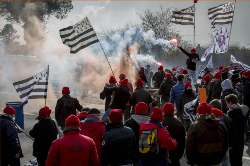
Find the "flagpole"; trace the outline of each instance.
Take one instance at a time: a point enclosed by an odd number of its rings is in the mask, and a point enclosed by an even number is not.
[[[46,106],[47,95],[49,94],[47,92],[48,91],[48,84],[47,84],[47,89],[46,89],[45,106]],[[49,79],[49,65],[48,65],[47,81]],[[49,83],[47,82],[47,83]]]
[[[194,5],[194,30],[193,43],[193,49],[195,46],[195,10],[196,12],[195,6],[195,2]]]

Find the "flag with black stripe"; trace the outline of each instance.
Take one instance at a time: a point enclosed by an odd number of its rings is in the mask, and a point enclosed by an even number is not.
[[[61,29],[59,32],[62,39],[62,42],[66,45],[70,47],[70,53],[76,53],[82,49],[87,47],[99,41],[97,36],[94,30],[87,17],[84,19],[72,26],[70,26],[66,28]]]
[[[186,8],[180,11],[173,11],[171,22],[176,24],[185,25],[194,25],[194,11],[195,9],[194,4],[193,6]]]
[[[232,54],[230,60],[231,58],[231,62],[236,63],[237,63],[246,71],[250,71],[250,66],[247,65],[241,62],[236,60],[236,59]]]
[[[34,99],[43,98],[47,98],[48,76],[49,78],[49,66],[47,69],[43,71],[38,73],[35,75],[24,80],[13,83],[14,87],[16,90],[24,105],[28,103],[28,99]]]
[[[208,16],[212,26],[214,27],[214,25],[221,25],[228,24],[232,23],[234,12],[235,6],[235,2],[230,2],[223,4],[216,7],[215,7],[208,9]]]

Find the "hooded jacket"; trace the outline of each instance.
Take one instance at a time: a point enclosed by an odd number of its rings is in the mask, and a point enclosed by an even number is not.
[[[109,105],[111,101],[111,95],[104,92],[106,91],[104,89],[100,94],[100,99],[103,99],[103,101],[106,97],[105,104],[105,111],[107,111],[109,107]],[[108,85],[111,87],[117,86],[115,85],[117,84],[113,83]]]
[[[162,101],[165,101],[169,102],[170,98],[170,93],[173,86],[176,85],[176,82],[173,81],[172,78],[168,78],[161,84],[158,94],[161,95],[162,95]]]
[[[225,154],[228,149],[228,133],[226,128],[225,125],[218,120],[216,119],[210,119],[212,118],[207,119],[206,120],[205,115],[204,115],[199,118],[193,123],[191,124],[187,134],[186,149],[186,156],[189,164],[202,165],[215,165],[220,164]]]
[[[173,105],[175,102],[175,104],[177,108],[179,97],[182,93],[184,90],[184,82],[179,82],[178,84],[172,87],[171,92],[170,99],[170,101]]]
[[[210,89],[208,93],[207,99],[207,103],[211,103],[210,102],[215,99],[219,99],[220,101],[221,95],[222,90],[221,83],[220,81],[217,85],[214,79],[210,84]]]
[[[160,72],[156,72],[153,76],[152,80],[155,81],[154,86],[155,87],[159,88],[164,79],[165,75],[165,72],[162,71],[160,74]]]
[[[183,53],[189,57],[186,62],[187,68],[187,69],[191,70],[196,71],[196,65],[197,63],[200,59],[198,54],[196,53],[188,53],[187,51],[180,47],[178,47]]]

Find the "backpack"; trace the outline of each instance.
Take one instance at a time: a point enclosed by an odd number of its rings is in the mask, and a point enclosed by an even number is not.
[[[157,141],[158,141],[157,134],[158,133],[157,129],[153,129],[149,130],[146,130],[142,131],[140,140],[139,141],[139,152],[141,153],[145,153],[152,152],[156,154],[160,153],[159,152],[159,147]]]

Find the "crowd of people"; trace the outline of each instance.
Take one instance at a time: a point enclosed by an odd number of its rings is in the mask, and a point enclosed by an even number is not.
[[[250,124],[249,118],[250,96],[250,71],[244,71],[239,66],[215,67],[214,73],[207,67],[199,73],[198,79],[196,79],[196,63],[200,59],[194,48],[190,53],[178,46],[188,57],[187,62],[187,69],[178,66],[172,69],[164,69],[162,65],[154,75],[148,64],[146,72],[141,66],[136,84],[136,88],[130,83],[125,74],[120,74],[118,82],[112,75],[100,94],[100,98],[105,100],[105,112],[102,117],[101,111],[95,108],[83,107],[76,98],[71,97],[69,87],[63,87],[62,96],[57,102],[55,109],[55,121],[50,118],[52,110],[46,106],[39,110],[38,121],[29,132],[30,137],[34,138],[33,153],[37,160],[39,166],[77,166],[138,166],[180,166],[180,159],[185,156],[187,164],[194,166],[229,166],[242,166],[244,143],[248,143]],[[6,106],[1,115],[1,166],[20,166],[20,160],[23,156],[14,120],[15,116],[15,109],[10,106]],[[206,92],[206,102],[199,102],[198,88],[204,88]],[[154,94],[150,93],[145,86],[159,89]],[[161,96],[160,103],[152,96],[156,94]],[[77,109],[80,113],[77,116]]]

